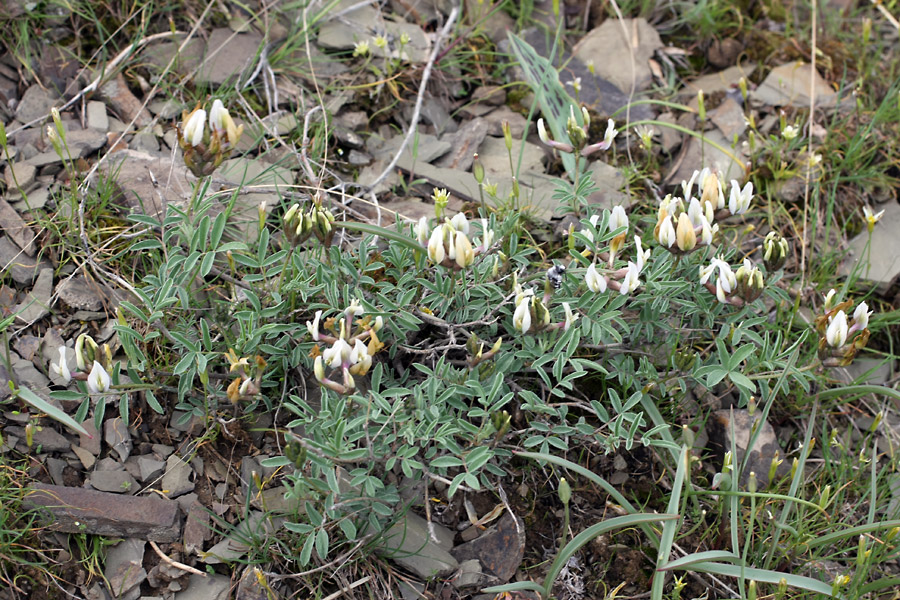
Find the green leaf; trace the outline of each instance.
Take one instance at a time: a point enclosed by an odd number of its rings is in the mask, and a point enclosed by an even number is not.
[[[39,411],[45,413],[50,417],[77,432],[90,438],[93,438],[84,428],[84,427],[73,419],[67,414],[49,403],[29,389],[24,387],[20,387],[15,392],[15,396],[19,398]]]
[[[783,578],[790,586],[825,595],[831,597],[832,591],[831,586],[819,580],[808,577],[788,573],[735,565],[712,562],[701,562],[690,565],[691,570],[710,573],[718,575],[749,579],[777,585]]]

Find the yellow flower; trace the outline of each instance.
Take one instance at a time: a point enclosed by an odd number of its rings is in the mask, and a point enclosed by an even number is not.
[[[874,229],[875,224],[882,218],[885,212],[884,209],[876,214],[867,206],[863,207],[864,218],[866,222],[868,232],[871,233]]]

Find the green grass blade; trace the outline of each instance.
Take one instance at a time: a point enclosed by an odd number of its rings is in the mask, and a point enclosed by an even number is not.
[[[847,396],[856,395],[861,396],[867,394],[878,394],[890,397],[896,400],[900,400],[900,391],[895,390],[886,386],[866,384],[862,384],[829,389],[819,391],[817,395],[821,399],[826,399],[834,397],[839,397],[844,398]]]
[[[657,570],[664,571],[679,569],[684,569],[688,566],[698,563],[704,562],[721,561],[728,561],[736,563],[741,563],[741,557],[730,552],[718,550],[711,550],[690,554],[681,558],[668,562]]]
[[[849,538],[855,538],[860,535],[880,530],[900,527],[900,520],[892,520],[888,521],[881,521],[873,523],[849,528],[842,531],[815,537],[805,543],[810,548],[830,545]]]
[[[736,565],[711,562],[703,562],[690,565],[692,570],[723,576],[738,577],[742,576],[748,579],[777,585],[783,578],[789,586],[813,592],[824,594],[830,597],[832,593],[831,586],[819,580],[794,574],[748,567],[743,567]]]
[[[424,248],[418,244],[416,240],[397,231],[365,223],[358,222],[336,221],[332,226],[356,231],[382,237],[387,240],[401,244],[415,251],[424,251]]]
[[[657,571],[654,575],[651,590],[651,600],[662,600],[665,574],[661,572],[661,567],[668,563],[678,526],[678,519],[664,523],[657,558]],[[689,464],[689,450],[687,446],[682,447],[667,509],[668,514],[680,515],[680,508],[681,496]]]
[[[29,389],[24,387],[21,387],[16,390],[15,395],[22,400],[39,411],[47,414],[48,416],[79,433],[87,436],[92,437],[81,425],[66,413],[46,401]]]

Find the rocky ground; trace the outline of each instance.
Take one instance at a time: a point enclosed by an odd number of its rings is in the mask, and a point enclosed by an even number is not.
[[[415,89],[436,44],[449,44],[438,33],[449,12],[442,2],[419,3],[414,11],[341,1],[326,15],[308,45],[284,45],[295,11],[273,12],[269,30],[263,30],[232,4],[228,24],[203,21],[192,35],[158,32],[122,49],[123,60],[80,65],[60,47],[43,45],[28,65],[10,47],[0,59],[0,110],[8,140],[0,200],[0,264],[5,275],[0,290],[6,348],[0,371],[0,400],[10,399],[9,383],[29,389],[73,414],[79,407],[49,395],[68,386],[49,366],[82,332],[117,349],[116,308],[133,292],[102,265],[128,257],[132,225],[112,219],[87,231],[71,189],[102,189],[119,215],[137,212],[162,217],[171,203],[186,204],[195,178],[183,165],[174,126],[187,106],[171,82],[213,90],[237,82],[254,91],[252,119],[241,119],[245,132],[237,152],[215,172],[211,190],[221,203],[235,197],[234,223],[247,242],[256,237],[257,210],[280,210],[286,191],[306,183],[297,153],[314,82],[331,81],[323,104],[334,117],[330,169],[348,194],[365,191],[344,207],[352,216],[385,225],[434,213],[427,196],[433,186],[451,190],[454,210],[479,198],[470,168],[476,151],[490,180],[509,186],[503,124],[519,140],[520,180],[538,235],[553,239],[564,226],[553,192],[560,165],[539,141],[520,88],[504,85],[519,78],[516,69],[503,69],[504,78],[466,87],[453,80],[453,64],[440,68],[415,115]],[[15,401],[2,404],[0,454],[27,474],[28,504],[51,510],[55,526],[40,533],[50,561],[63,566],[56,584],[0,591],[0,598],[54,597],[198,600],[284,598],[310,588],[277,571],[242,566],[257,550],[248,546],[245,531],[281,525],[263,516],[285,504],[277,469],[263,464],[281,450],[272,426],[278,415],[260,414],[254,423],[221,416],[223,436],[208,437],[200,421],[176,410],[155,414],[141,394],[131,394],[130,422],[123,422],[114,397],[99,428],[85,421],[90,436],[78,435],[44,418]],[[854,109],[853,98],[839,92],[828,71],[813,72],[805,53],[782,52],[783,60],[756,61],[735,38],[712,48],[706,73],[678,83],[675,100],[697,109],[697,90],[705,92],[707,119],[652,103],[632,106],[628,118],[675,124],[692,131],[705,129],[705,143],[674,128],[655,127],[658,167],[651,189],[675,185],[703,166],[715,167],[727,180],[740,175],[746,150],[746,111],[738,83],[742,76],[752,82],[748,100],[760,132],[777,134],[783,110],[789,115],[813,102],[824,118]],[[444,598],[475,595],[483,586],[515,580],[527,550],[531,560],[551,539],[540,539],[526,490],[507,489],[517,520],[492,498],[429,507],[433,520],[410,511],[378,550],[401,568],[389,591],[394,597],[419,598],[429,577],[440,576],[425,593]],[[564,84],[580,79],[579,100],[601,116],[616,113],[633,98],[651,97],[697,49],[669,46],[647,19],[597,19],[586,33],[554,58]],[[349,54],[377,21],[393,39],[409,36],[407,67],[414,75],[399,88],[373,81]],[[875,206],[886,213],[873,233],[867,278],[890,303],[899,271],[900,206],[889,193]],[[630,206],[641,197],[618,160],[590,164],[598,188],[591,200],[597,207]],[[619,486],[644,486],[654,473],[633,457],[614,456],[600,465]],[[102,534],[110,543],[100,564],[81,563],[71,536]],[[502,10],[485,22],[485,39],[508,53],[506,31],[516,25]],[[62,252],[48,218],[75,229],[83,256]],[[57,154],[47,132],[52,107],[58,107],[65,131],[66,155]],[[768,425],[757,447],[761,466],[769,464],[783,432]],[[855,363],[847,381],[877,365],[870,381],[890,381],[893,369],[874,359]],[[845,275],[862,258],[868,237],[865,231],[846,242]],[[784,203],[797,202],[803,194],[802,175],[781,181],[776,192]],[[414,116],[419,120],[416,147],[406,147],[383,178]],[[380,93],[400,100],[389,116],[372,114]],[[521,35],[540,51],[548,52],[542,29],[532,28]],[[421,510],[428,491],[409,485],[407,491]],[[633,132],[618,151],[638,150]],[[498,54],[493,66],[501,70],[510,55]],[[740,414],[738,426],[749,430],[750,418]],[[477,2],[467,2],[464,11],[482,10]],[[63,14],[55,28],[65,30],[69,21]],[[579,565],[570,565],[576,590]],[[235,104],[251,107],[239,92]],[[368,96],[351,91],[364,84]]]

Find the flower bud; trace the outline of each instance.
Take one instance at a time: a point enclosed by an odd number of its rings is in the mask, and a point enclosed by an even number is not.
[[[767,234],[763,244],[763,254],[764,262],[767,272],[771,273],[783,267],[787,259],[789,248],[788,241],[777,232],[773,231]]]
[[[508,121],[504,120],[502,123],[502,130],[504,138],[505,145],[509,153],[512,151],[513,142],[510,125]]]
[[[474,254],[474,250],[467,236],[463,231],[457,231],[455,238],[455,259],[460,268],[464,269],[473,264],[475,256]]]
[[[559,483],[558,494],[561,501],[564,505],[568,505],[571,499],[571,489],[568,483],[565,478],[561,478]]]
[[[696,247],[696,236],[693,225],[686,212],[682,212],[679,217],[676,232],[676,242],[679,249],[683,252],[688,252],[692,250]]]
[[[832,318],[826,330],[826,343],[833,348],[839,348],[843,346],[846,341],[849,331],[847,317],[843,310],[839,310]]]
[[[748,259],[745,259],[743,265],[736,271],[737,287],[738,296],[748,303],[755,301],[761,295],[764,288],[764,282],[762,274],[758,267],[753,265]]]
[[[703,90],[699,90],[697,94],[698,106],[698,117],[700,121],[706,121],[706,110]]]
[[[477,182],[480,184],[484,183],[485,173],[484,167],[479,158],[479,154],[475,153],[473,163],[473,174]]]

